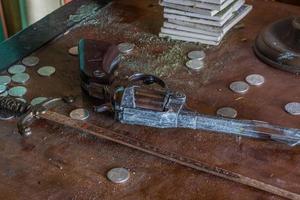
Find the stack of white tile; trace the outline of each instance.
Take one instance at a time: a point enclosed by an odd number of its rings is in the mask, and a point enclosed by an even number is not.
[[[164,8],[164,17],[166,20],[161,30],[160,37],[168,37],[172,39],[193,42],[198,42],[203,44],[218,45],[226,33],[241,20],[252,10],[252,6],[245,4],[245,0],[161,0],[160,3]]]

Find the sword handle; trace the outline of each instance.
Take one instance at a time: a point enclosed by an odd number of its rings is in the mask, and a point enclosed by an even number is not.
[[[20,117],[17,124],[18,129],[19,133],[23,136],[28,136],[32,134],[32,132],[30,126],[33,122],[35,119],[39,118],[39,115],[44,113],[47,111],[48,107],[52,105],[54,103],[60,101],[62,101],[66,103],[71,103],[75,101],[75,97],[69,96],[70,97],[56,98],[52,98],[40,104],[33,106],[27,103],[25,103],[17,99],[10,97],[0,97],[0,109],[3,110],[13,113],[16,116]]]
[[[10,113],[14,115],[14,117],[16,117],[20,116],[21,118],[18,122],[17,124],[18,130],[21,135],[25,135],[27,136],[31,134],[31,129],[29,128],[28,121],[31,121],[32,121],[33,117],[33,116],[29,114],[31,113],[30,110],[32,110],[32,106],[19,100],[12,97],[0,97],[0,109]]]
[[[0,97],[0,109],[3,110],[8,111],[18,116],[19,115],[21,115],[25,113],[29,110],[31,109],[31,105],[23,102],[14,98],[10,97]]]

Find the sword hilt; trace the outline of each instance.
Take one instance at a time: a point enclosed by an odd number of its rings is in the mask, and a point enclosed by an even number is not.
[[[39,118],[39,115],[45,113],[48,109],[49,105],[50,105],[56,102],[61,101],[68,103],[72,103],[74,101],[74,97],[54,98],[48,100],[39,104],[33,106],[27,103],[25,103],[17,99],[10,97],[0,97],[0,109],[5,111],[10,112],[16,117],[20,117],[17,124],[18,129],[19,133],[23,136],[28,136],[32,134],[32,132],[30,126],[33,122],[34,120]]]
[[[23,135],[27,136],[31,134],[31,130],[29,127],[24,125],[28,123],[27,121],[29,120],[29,114],[32,113],[31,111],[33,107],[29,104],[21,101],[17,99],[10,97],[0,97],[0,109],[10,113],[15,117],[21,117],[21,118],[18,122],[17,127],[18,125],[18,130],[21,135]]]
[[[3,110],[13,113],[15,115],[21,115],[25,113],[29,110],[31,109],[31,105],[23,102],[17,99],[10,97],[0,97],[0,109]]]

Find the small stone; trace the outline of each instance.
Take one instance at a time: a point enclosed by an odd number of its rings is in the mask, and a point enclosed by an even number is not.
[[[70,114],[70,116],[72,119],[81,120],[82,120],[82,121],[87,119],[89,118],[89,114],[88,110],[80,108],[78,109],[73,110]]]
[[[118,46],[119,51],[124,54],[128,54],[132,52],[134,49],[135,45],[130,43],[120,43]]]
[[[204,66],[204,62],[201,60],[191,60],[187,62],[186,65],[187,68],[193,70],[197,71],[201,70]]]
[[[13,75],[15,74],[24,73],[26,71],[26,67],[23,65],[15,65],[11,66],[8,70],[9,73]]]
[[[79,54],[78,46],[75,46],[73,47],[68,50],[69,54],[74,56],[78,56]]]
[[[188,58],[192,60],[204,60],[206,56],[205,52],[203,51],[192,51],[188,53]]]
[[[228,107],[224,107],[217,110],[217,115],[222,117],[231,118],[236,118],[238,113],[237,112],[234,108]]]
[[[17,83],[24,84],[30,79],[30,78],[29,74],[25,73],[19,73],[12,76],[12,81]]]
[[[259,86],[265,83],[265,78],[261,75],[257,74],[253,74],[246,77],[247,84],[248,83],[251,85],[255,86]]]
[[[35,56],[31,56],[24,58],[22,61],[22,63],[26,66],[32,67],[37,65],[39,62],[39,58]]]
[[[241,81],[237,81],[235,82],[234,82],[230,84],[230,88],[233,92],[241,94],[245,94],[250,88],[250,86],[245,82]]]
[[[7,86],[5,85],[0,85],[0,93],[2,93],[6,91],[7,90]]]
[[[48,77],[52,75],[56,72],[56,69],[54,67],[50,66],[47,66],[39,68],[38,73],[39,75],[43,76]]]
[[[11,82],[11,78],[8,76],[0,76],[0,85],[7,85]]]
[[[39,97],[32,99],[31,104],[33,106],[40,104],[46,101],[48,98],[44,97]]]
[[[130,174],[128,170],[124,168],[114,168],[110,170],[107,174],[107,178],[114,183],[117,183],[118,184],[127,182],[129,180]]]
[[[293,103],[288,103],[285,107],[285,109],[289,114],[294,115],[300,115],[300,103],[298,102],[291,102]]]
[[[8,93],[10,96],[17,97],[21,97],[25,95],[27,91],[27,89],[25,87],[21,86],[15,86],[17,87],[12,87],[14,88],[9,89]]]

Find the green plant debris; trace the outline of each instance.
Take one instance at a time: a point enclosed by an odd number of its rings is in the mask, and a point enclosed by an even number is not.
[[[126,14],[124,10],[120,10],[114,6],[114,3],[110,3],[109,5],[99,11],[94,18],[83,22],[79,25],[80,27],[91,26],[97,31],[97,39],[112,42],[116,44],[123,42],[127,42],[135,44],[135,49],[131,54],[123,56],[120,64],[120,68],[124,68],[132,72],[140,72],[152,74],[161,77],[168,77],[174,74],[180,69],[185,68],[185,64],[187,60],[187,53],[192,50],[198,50],[205,49],[207,46],[193,43],[171,40],[167,38],[161,38],[147,31],[143,26],[143,24],[138,24],[124,22],[123,16]]]

